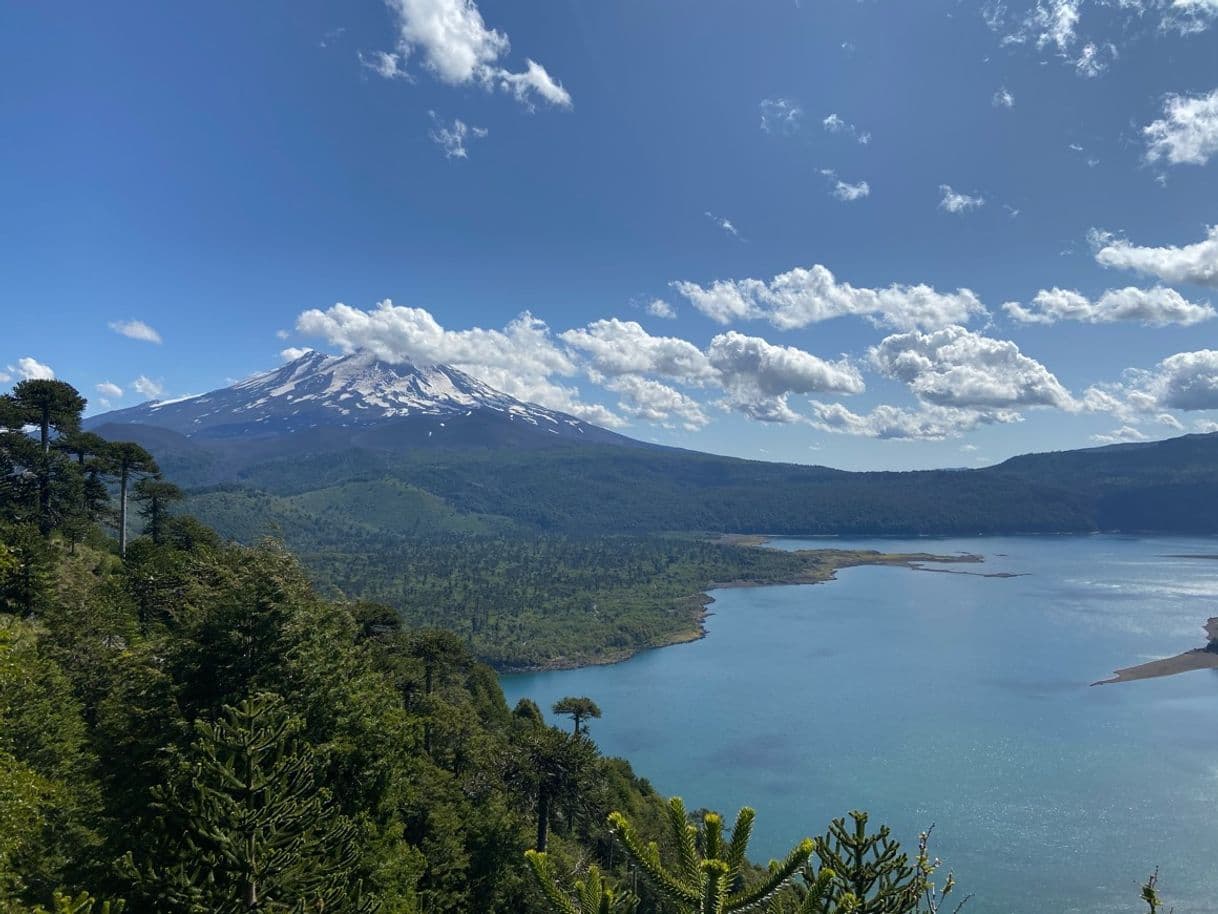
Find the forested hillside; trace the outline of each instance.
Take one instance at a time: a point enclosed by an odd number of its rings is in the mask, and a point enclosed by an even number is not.
[[[576,535],[682,531],[793,534],[956,535],[1114,530],[1148,532],[1218,532],[1218,433],[1141,444],[1025,456],[985,469],[896,472],[849,472],[822,467],[749,461],[679,450],[556,443],[549,447],[396,447],[348,437],[340,441],[320,432],[270,439],[202,441],[148,426],[100,426],[103,435],[130,437],[145,443],[175,479],[192,490],[192,509],[232,536],[269,529],[268,516],[290,528],[325,518],[326,527],[355,525],[386,533],[472,531],[553,532]],[[381,507],[368,513],[370,500]]]
[[[110,438],[132,434],[154,454],[168,476],[185,484],[185,509],[227,537],[251,545],[268,536],[283,540],[300,558],[323,593],[334,599],[375,599],[389,604],[413,624],[440,625],[460,633],[475,655],[501,669],[545,668],[619,659],[635,651],[699,636],[704,591],[717,581],[821,581],[833,570],[818,559],[707,542],[714,533],[929,535],[1121,531],[1218,533],[1218,434],[1188,436],[1161,442],[1019,457],[989,469],[867,473],[735,459],[667,448],[578,443],[450,437],[442,444],[404,446],[405,433],[390,419],[360,430],[331,426],[252,436],[205,432],[189,437],[167,428],[136,424],[100,424],[97,430]]]
[[[908,857],[884,831],[836,821],[820,840],[804,839],[778,866],[756,868],[745,856],[753,815],[746,808],[729,831],[717,815],[665,802],[621,760],[601,757],[588,727],[601,713],[591,698],[574,696],[553,706],[572,725],[548,726],[539,707],[526,700],[510,711],[492,669],[474,660],[461,637],[440,629],[404,626],[395,611],[377,603],[323,600],[293,557],[272,543],[249,547],[228,543],[195,519],[165,510],[177,493],[140,446],[79,435],[80,396],[62,381],[32,381],[2,399],[0,521],[0,910],[10,914],[134,912],[209,914],[244,911],[427,914],[581,912],[660,914],[731,909],[814,914],[933,911],[943,894],[924,844]],[[123,516],[123,493],[129,485],[139,490],[139,519]],[[108,483],[118,483],[118,518]]]

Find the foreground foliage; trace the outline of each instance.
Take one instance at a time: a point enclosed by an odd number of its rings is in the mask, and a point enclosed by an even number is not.
[[[748,863],[747,850],[755,816],[753,809],[742,808],[729,834],[719,814],[705,811],[696,825],[678,797],[667,803],[668,845],[674,849],[675,864],[664,865],[659,843],[642,840],[627,817],[616,811],[608,817],[615,838],[639,872],[673,914],[730,914],[735,911],[780,914],[938,914],[956,885],[950,873],[941,889],[933,881],[939,863],[928,858],[926,834],[921,837],[916,860],[911,862],[886,828],[869,835],[866,813],[851,812],[853,827],[847,830],[844,819],[834,820],[825,838],[801,840],[782,860],[772,861],[767,869],[759,872]],[[596,914],[600,912],[636,910],[638,900],[629,892],[618,889],[597,870],[576,883],[573,897],[564,892],[545,853],[530,850],[527,855],[534,877],[555,914]]]

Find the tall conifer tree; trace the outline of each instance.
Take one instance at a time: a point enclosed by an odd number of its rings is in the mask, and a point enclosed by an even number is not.
[[[120,555],[125,556],[128,538],[127,531],[128,496],[132,480],[145,476],[151,476],[159,474],[159,469],[153,457],[141,446],[132,442],[116,442],[110,446],[109,457],[113,464],[120,486],[119,529]]]
[[[181,501],[185,497],[179,487],[158,477],[148,477],[141,480],[135,487],[135,499],[141,503],[140,513],[146,522],[146,532],[158,546],[163,540],[169,518],[168,509],[170,504]]]
[[[183,762],[184,783],[154,790],[166,831],[166,842],[172,849],[166,859],[149,861],[135,876],[156,907],[186,914],[237,914],[241,912],[329,912],[333,914],[369,914],[377,909],[372,899],[363,898],[353,872],[358,857],[352,824],[337,812],[327,791],[315,782],[316,759],[311,748],[295,739],[303,725],[274,693],[262,693],[225,709],[217,722],[195,721],[196,738]]]
[[[51,450],[52,434],[62,436],[79,430],[81,414],[87,402],[75,388],[63,381],[33,379],[20,382],[14,388],[3,409],[5,425],[15,433],[6,436],[5,443],[13,461],[33,476],[36,485],[37,519],[40,530],[46,537],[54,527],[56,518],[52,503],[56,482],[74,482],[75,474],[70,467],[64,466],[66,458]],[[22,429],[26,424],[38,428],[38,451],[30,454]]]

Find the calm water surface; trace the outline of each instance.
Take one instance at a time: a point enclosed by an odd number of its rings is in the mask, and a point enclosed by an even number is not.
[[[1107,914],[1142,911],[1137,888],[1151,867],[1161,866],[1161,886],[1180,914],[1218,911],[1218,673],[1199,671],[1156,680],[1089,688],[1114,669],[1204,644],[1203,621],[1218,612],[1218,560],[1170,558],[1179,553],[1218,554],[1216,539],[1095,536],[894,540],[780,540],[780,548],[863,547],[889,551],[978,552],[987,558],[982,566],[946,566],[956,570],[1017,572],[1026,576],[1002,579],[877,567],[848,569],[828,584],[716,591],[706,640],[649,652],[616,666],[503,677],[509,703],[527,695],[546,708],[562,695],[591,695],[605,712],[591,732],[606,753],[624,756],[664,794],[681,794],[690,808],[705,806],[733,813],[745,802],[759,809],[754,855],[777,855],[851,808],[864,808],[912,843],[920,830],[935,822],[935,850],[954,869],[975,914]]]

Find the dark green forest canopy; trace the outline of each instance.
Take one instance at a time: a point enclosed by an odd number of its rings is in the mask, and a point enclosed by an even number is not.
[[[620,659],[639,649],[698,637],[705,590],[714,582],[820,580],[827,575],[823,560],[708,544],[707,533],[907,535],[1085,532],[1100,530],[1218,531],[1218,435],[1192,435],[1161,442],[1021,457],[989,469],[857,474],[828,468],[741,460],[667,448],[574,444],[528,447],[377,447],[334,429],[258,438],[189,438],[168,429],[132,424],[102,426],[105,435],[135,434],[189,491],[185,509],[225,535],[248,544],[268,535],[281,539],[300,556],[323,591],[335,599],[372,599],[394,606],[410,624],[436,624],[460,633],[476,655],[503,669],[550,667]]]
[[[105,426],[105,434],[131,434],[145,441],[178,483],[197,490],[224,485],[228,496],[197,510],[214,512],[224,532],[266,532],[259,525],[268,512],[286,527],[320,522],[390,534],[444,532],[558,532],[570,535],[673,532],[748,532],[778,534],[945,534],[1083,532],[1102,530],[1218,533],[1218,434],[1190,435],[1164,441],[1019,457],[985,469],[855,473],[821,467],[751,461],[673,449],[570,445],[520,450],[509,448],[383,449],[289,436],[264,441],[196,440],[147,425]]]

